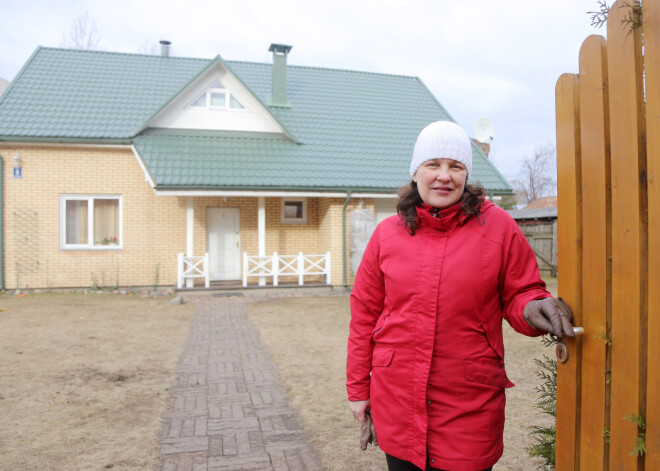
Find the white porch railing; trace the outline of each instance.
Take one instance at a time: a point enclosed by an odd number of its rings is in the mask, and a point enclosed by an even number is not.
[[[330,285],[331,281],[330,251],[322,255],[305,255],[301,252],[297,255],[280,255],[275,251],[272,256],[250,256],[246,253],[243,254],[243,287],[247,286],[248,277],[263,277],[272,276],[273,280],[273,286],[278,286],[278,278],[281,276],[298,276],[298,285],[304,285],[304,276],[311,275],[324,275],[326,284]]]
[[[179,253],[178,256],[177,271],[178,275],[177,280],[177,288],[182,288],[187,280],[193,280],[196,278],[203,278],[205,283],[205,288],[209,288],[210,284],[209,273],[209,260],[208,253],[206,253],[202,256],[195,256],[189,257],[184,255],[184,253]]]

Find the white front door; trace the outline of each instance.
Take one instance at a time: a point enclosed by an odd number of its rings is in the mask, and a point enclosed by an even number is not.
[[[240,253],[240,210],[236,208],[207,208],[207,245],[209,256],[209,272],[210,280],[237,280],[241,278]]]

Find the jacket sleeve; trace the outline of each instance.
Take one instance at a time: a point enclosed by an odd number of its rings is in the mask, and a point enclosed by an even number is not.
[[[385,294],[384,289],[384,275],[380,266],[380,256],[379,227],[373,234],[366,248],[358,270],[350,299],[351,316],[347,355],[347,385],[348,399],[352,401],[370,399],[370,377],[373,351],[372,334],[378,319],[383,310]]]
[[[504,318],[518,332],[528,336],[540,336],[546,332],[530,327],[523,317],[523,310],[530,301],[552,296],[546,289],[545,282],[541,279],[538,264],[534,253],[519,227],[511,218],[508,225],[502,250],[503,261],[500,276],[500,296]]]

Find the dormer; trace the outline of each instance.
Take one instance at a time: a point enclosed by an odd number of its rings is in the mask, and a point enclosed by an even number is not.
[[[243,83],[218,56],[210,65],[150,120],[146,127],[154,128],[254,132],[281,134],[291,139],[291,137],[267,108]]]

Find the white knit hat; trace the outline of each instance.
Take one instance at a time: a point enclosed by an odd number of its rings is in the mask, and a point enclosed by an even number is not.
[[[453,122],[447,121],[438,121],[430,124],[421,131],[418,137],[414,148],[410,170],[411,176],[414,176],[416,171],[421,164],[429,160],[444,158],[456,160],[466,166],[468,178],[472,170],[472,145],[470,139],[467,134],[460,126]]]

